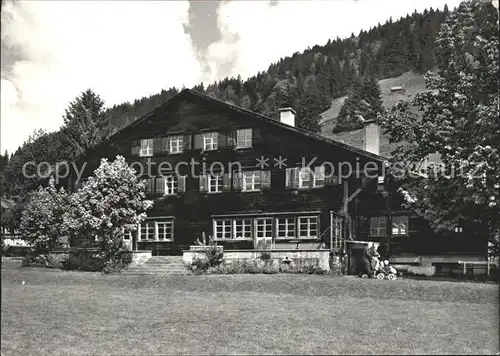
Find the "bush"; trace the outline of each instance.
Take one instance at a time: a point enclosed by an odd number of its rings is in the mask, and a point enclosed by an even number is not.
[[[216,274],[276,274],[280,273],[303,274],[329,274],[329,272],[324,270],[317,266],[297,266],[280,264],[280,265],[269,263],[260,264],[256,261],[236,260],[227,264],[223,264],[213,267],[208,267],[204,270],[198,269],[199,273]]]
[[[103,257],[99,252],[88,250],[78,250],[70,253],[67,259],[63,263],[62,268],[66,270],[74,270],[94,272],[101,272],[106,274],[119,272],[126,268],[131,261],[131,255],[117,254],[110,257],[107,256]]]
[[[5,246],[2,250],[2,256],[7,257],[25,257],[31,254],[33,250],[29,247],[25,246]]]
[[[29,255],[25,256],[22,261],[22,267],[46,267],[48,263],[47,258],[45,255],[41,255],[29,254]]]
[[[196,238],[195,244],[204,247],[205,258],[198,258],[194,259],[191,265],[191,271],[198,273],[204,271],[211,267],[215,267],[220,265],[223,261],[223,253],[222,249],[218,246],[216,241],[213,240],[212,236],[209,236],[209,240],[207,244],[205,233],[202,233],[202,240]]]

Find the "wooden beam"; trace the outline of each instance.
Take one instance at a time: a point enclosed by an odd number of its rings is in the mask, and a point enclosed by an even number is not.
[[[354,191],[352,195],[347,198],[347,202],[346,203],[348,204],[358,195],[365,189],[368,184],[378,178],[369,178],[371,179],[367,179],[362,183],[361,187]],[[345,187],[344,188],[345,190]]]

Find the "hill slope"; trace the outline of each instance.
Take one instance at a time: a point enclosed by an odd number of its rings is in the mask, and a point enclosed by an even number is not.
[[[406,98],[411,101],[416,94],[425,90],[425,81],[423,75],[412,72],[406,72],[399,76],[391,78],[383,79],[378,82],[381,88],[383,104],[384,108],[389,109],[400,100]],[[344,137],[340,134],[332,134],[333,127],[335,126],[337,116],[338,116],[346,96],[334,99],[330,108],[322,113],[320,125],[321,129],[321,134],[326,137],[338,139],[340,137]],[[405,90],[404,94],[392,95],[390,88],[400,86]]]

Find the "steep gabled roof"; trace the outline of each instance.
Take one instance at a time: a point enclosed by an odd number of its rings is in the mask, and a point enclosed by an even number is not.
[[[147,120],[160,110],[167,110],[186,98],[191,97],[198,98],[234,111],[243,114],[251,116],[256,119],[270,123],[290,132],[299,133],[310,138],[327,143],[368,158],[379,161],[385,161],[386,158],[349,145],[308,131],[300,128],[291,126],[272,119],[268,117],[232,104],[227,103],[213,97],[195,91],[190,89],[185,89],[170,99],[160,105],[132,123],[123,128],[96,146],[80,156],[83,157],[87,155],[92,151],[122,134],[129,131],[138,125]]]

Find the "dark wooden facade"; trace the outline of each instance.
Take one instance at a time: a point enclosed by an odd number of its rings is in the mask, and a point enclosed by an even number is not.
[[[306,248],[312,243],[329,248],[332,234],[332,211],[344,217],[343,236],[355,240],[381,242],[380,252],[384,257],[419,256],[486,256],[487,244],[485,237],[473,228],[447,234],[436,234],[425,221],[404,209],[402,197],[394,187],[382,186],[374,179],[366,179],[364,168],[369,167],[371,178],[381,171],[384,158],[354,147],[301,130],[189,90],[185,90],[175,97],[102,143],[82,157],[79,164],[87,163],[82,177],[88,177],[99,164],[101,158],[113,159],[122,154],[135,169],[140,162],[145,169],[143,178],[147,178],[149,170],[151,176],[159,176],[158,167],[164,162],[162,174],[175,173],[168,169],[183,161],[178,173],[187,175],[180,193],[165,196],[155,188],[156,180],[151,180],[149,199],[154,200],[154,207],[147,213],[150,219],[171,219],[173,223],[173,241],[145,241],[134,238],[133,249],[152,249],[156,254],[176,254],[189,247],[204,232],[206,236],[215,234],[214,219],[251,219],[253,224],[256,218],[299,217],[318,216],[317,232],[313,238],[278,238],[277,225],[273,226],[273,241],[291,248]],[[200,191],[200,172],[215,162],[221,162],[214,167],[229,172],[231,163],[240,163],[242,170],[260,170],[257,159],[264,158],[269,166],[262,169],[270,174],[270,186],[257,192],[245,192],[235,188],[233,180],[224,183],[223,191],[215,194]],[[300,189],[288,186],[286,168],[299,167],[313,160],[312,168],[328,162],[326,175],[330,174],[328,167],[334,167],[336,174],[320,188]],[[152,157],[138,157],[137,140],[157,139],[178,134],[184,138],[182,153],[171,154],[154,150]],[[235,149],[228,138],[237,130],[252,128],[252,144],[249,148]],[[201,133],[218,131],[219,147],[215,150],[205,151],[199,148],[198,138]],[[231,249],[248,249],[259,248],[252,239],[220,239],[219,243]],[[372,234],[370,220],[375,217],[386,217],[385,233]],[[398,217],[408,218],[404,229],[397,234],[393,233],[393,223]],[[345,177],[348,164],[353,172],[344,180],[338,176],[340,166]],[[274,166],[280,157],[285,160],[286,167]],[[191,161],[198,163],[192,172]],[[255,236],[255,225],[251,232]],[[73,176],[70,185],[75,184]],[[478,236],[471,239],[471,233]]]
[[[200,162],[194,171],[198,176],[204,163],[207,168],[214,162],[222,162],[215,167],[223,166],[227,173],[231,162],[239,162],[243,170],[260,170],[257,158],[267,157],[271,179],[270,188],[256,192],[244,192],[234,189],[233,185],[225,192],[214,194],[200,192],[199,178],[191,175],[190,168],[185,164],[179,167],[180,174],[187,174],[184,192],[171,196],[162,196],[153,192],[149,197],[154,200],[154,207],[148,213],[148,217],[174,217],[174,242],[140,242],[136,247],[140,249],[152,249],[162,253],[178,253],[183,249],[187,249],[204,231],[207,236],[213,234],[213,217],[230,215],[250,217],[267,216],[307,216],[311,215],[320,216],[317,237],[312,239],[282,238],[279,243],[289,243],[293,249],[305,242],[324,242],[327,248],[330,241],[330,211],[342,212],[344,199],[361,186],[364,172],[356,172],[361,167],[367,166],[375,176],[381,167],[382,158],[363,151],[281,123],[189,90],[185,90],[165,104],[113,136],[80,159],[80,164],[87,163],[83,177],[90,176],[102,158],[114,159],[118,154],[125,156],[129,164],[139,162],[146,167],[149,161],[151,175],[158,176],[158,166],[163,162],[169,162],[173,168],[180,162]],[[349,178],[343,179],[338,177],[328,179],[324,187],[305,189],[287,188],[285,167],[274,167],[280,157],[285,159],[286,168],[302,166],[304,161],[307,165],[311,159],[316,159],[312,167],[328,162],[327,175],[330,167],[344,167],[346,173],[348,161],[353,171]],[[238,149],[222,143],[218,150],[206,151],[195,148],[194,140],[197,134],[209,131],[218,131],[225,142],[229,133],[241,128],[253,128],[252,148]],[[181,154],[154,153],[152,157],[139,157],[134,146],[137,140],[159,138],[168,135],[182,135],[188,143]],[[219,243],[235,248],[255,248],[252,240],[226,240]],[[168,169],[162,169],[163,174],[168,173]]]

